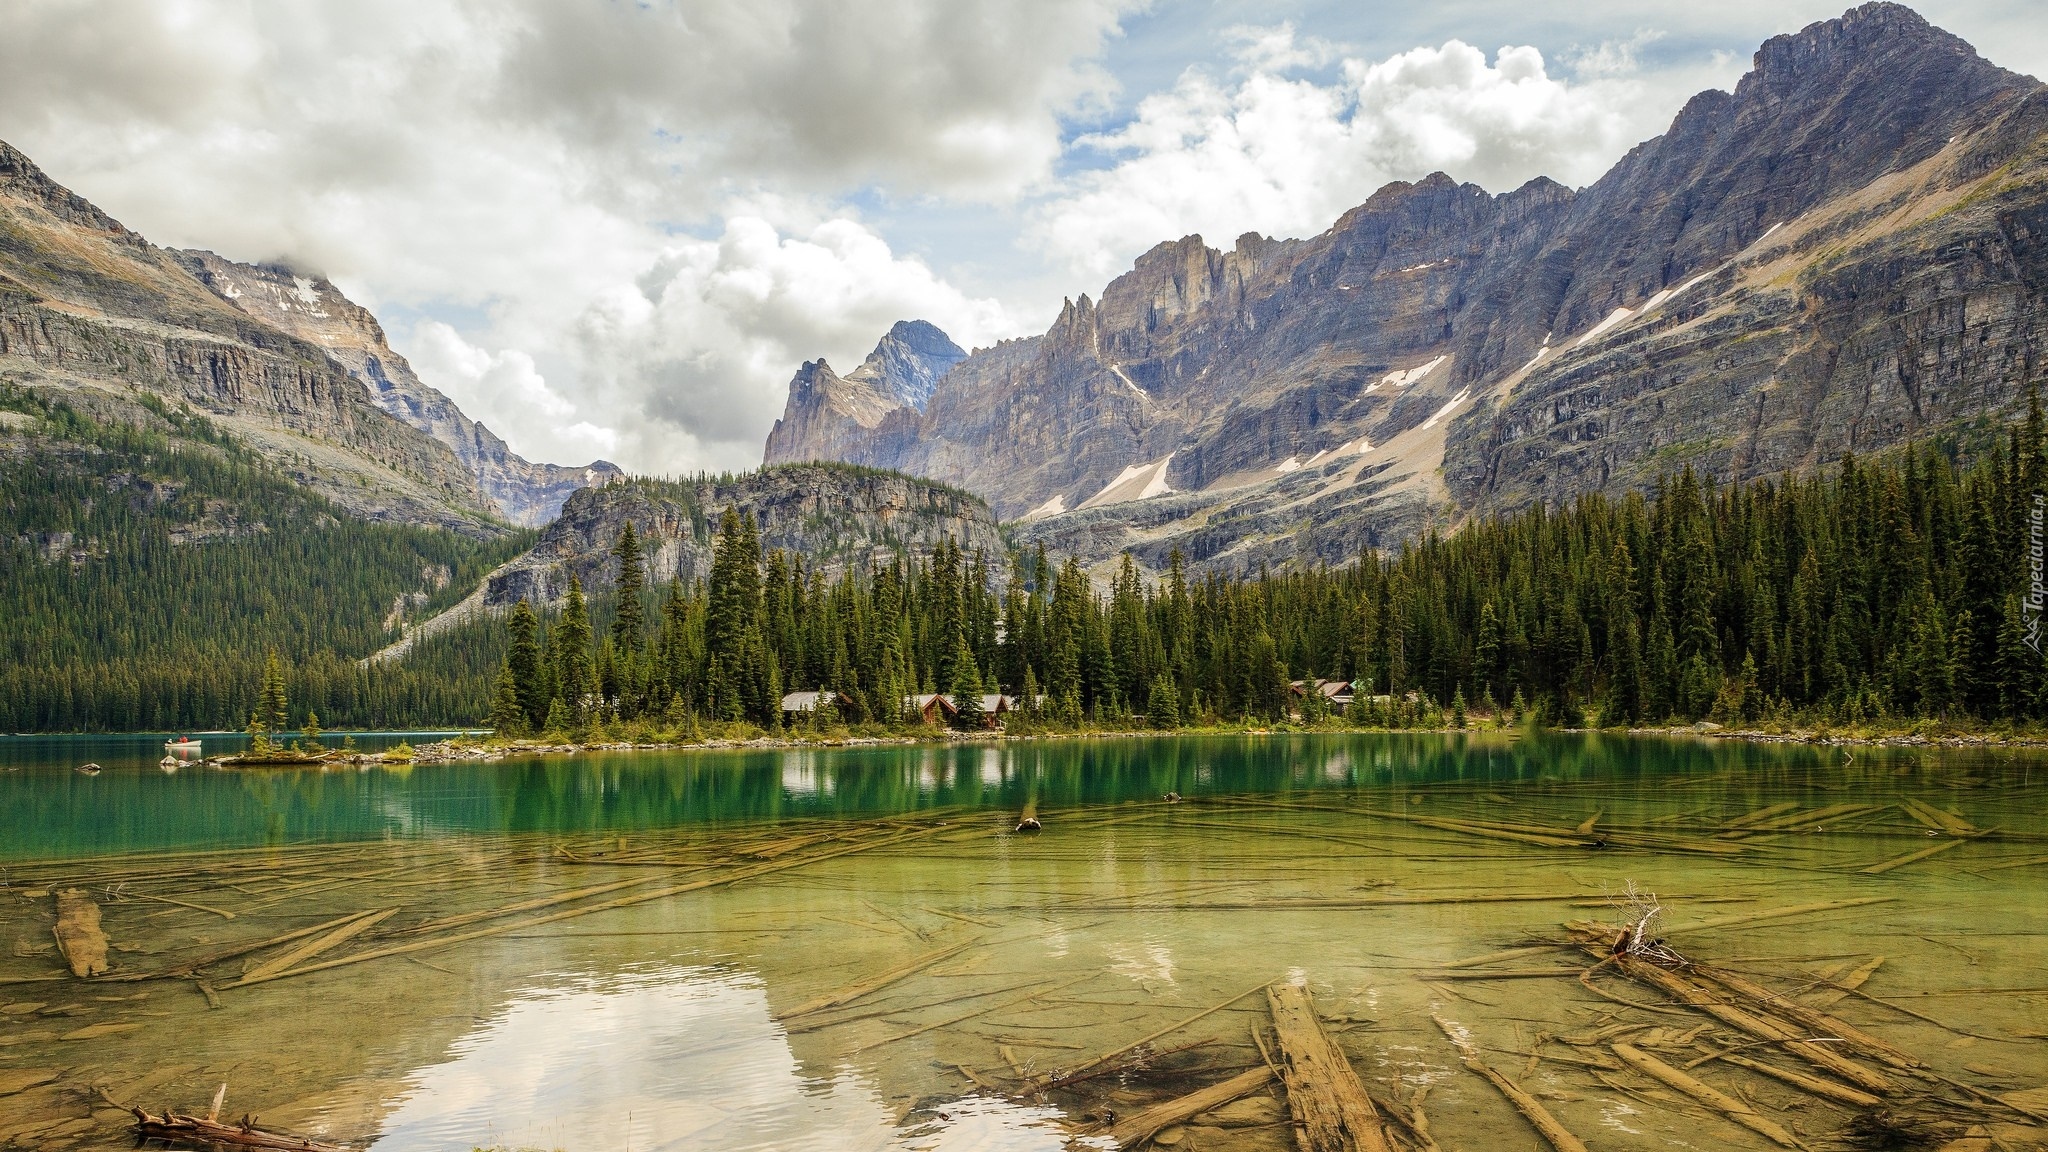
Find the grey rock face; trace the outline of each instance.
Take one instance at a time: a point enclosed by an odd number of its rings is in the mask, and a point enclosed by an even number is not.
[[[824,359],[804,363],[792,380],[784,416],[776,422],[768,437],[764,463],[770,465],[818,460],[853,460],[870,441],[870,433],[900,406],[896,398],[869,379],[841,378]]]
[[[286,266],[238,264],[206,251],[183,251],[175,254],[203,284],[242,311],[320,347],[359,381],[379,408],[446,445],[475,475],[482,490],[505,520],[533,528],[552,520],[571,491],[624,475],[617,466],[601,460],[577,468],[530,462],[511,451],[504,441],[482,424],[470,419],[453,401],[418,378],[406,360],[391,349],[379,322],[369,311],[349,300],[324,277],[298,275]]]
[[[1279,242],[1249,235],[1224,252],[1191,237],[1157,246],[1093,300],[1075,299],[1045,335],[976,352],[942,377],[924,409],[842,424],[814,446],[788,434],[774,451],[841,459],[931,476],[985,495],[1003,517],[1034,516],[1025,536],[1069,539],[1091,556],[1112,545],[1150,553],[1177,544],[1218,566],[1335,557],[1469,514],[1645,483],[1689,461],[1725,478],[1757,476],[1953,429],[2012,411],[2041,355],[2043,202],[2048,200],[2048,89],[1983,61],[1969,46],[1897,4],[1871,4],[1765,44],[1734,93],[1702,92],[1671,124],[1582,192],[1540,179],[1500,197],[1441,175],[1387,186],[1317,237]],[[1166,483],[1140,486],[1130,476],[1156,466]]]
[[[927,321],[918,320],[897,322],[859,367],[849,374],[848,379],[871,384],[903,405],[922,411],[941,377],[968,355],[941,330]]]
[[[104,418],[148,424],[158,420],[148,406],[160,400],[192,406],[269,456],[279,467],[358,517],[441,525],[483,534],[501,530],[473,474],[447,447],[379,410],[343,368],[312,342],[239,310],[201,285],[172,253],[157,248],[53,181],[17,150],[0,143],[0,376]]]
[[[803,364],[791,382],[784,415],[770,432],[763,459],[768,464],[821,460],[855,461],[875,440],[889,436],[883,425],[912,428],[941,377],[967,356],[943,331],[925,321],[902,321],[893,326],[859,367],[840,378],[823,359]]]
[[[618,573],[610,552],[629,521],[648,549],[649,581],[708,578],[718,523],[728,507],[756,520],[764,550],[781,549],[803,558],[808,569],[832,576],[858,565],[882,565],[904,556],[922,556],[943,538],[998,557],[1004,548],[995,519],[983,502],[962,492],[905,476],[829,464],[775,466],[742,476],[677,482],[634,478],[575,491],[534,548],[489,575],[483,597],[486,607],[506,607],[523,598],[537,605],[555,603],[566,594],[572,577],[593,593],[614,584]]]

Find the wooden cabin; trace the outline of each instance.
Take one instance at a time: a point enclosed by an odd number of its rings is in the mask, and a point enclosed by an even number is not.
[[[804,719],[817,712],[821,706],[837,703],[840,698],[836,693],[828,690],[789,693],[781,699],[781,710],[786,718]]]
[[[1332,713],[1342,714],[1351,705],[1355,698],[1354,686],[1350,681],[1323,679],[1314,681],[1296,680],[1290,682],[1291,696],[1304,699],[1308,691],[1313,690],[1321,695]]]
[[[905,713],[916,712],[921,723],[933,726],[946,726],[957,713],[957,709],[948,695],[935,693],[924,693],[903,697],[902,706]]]

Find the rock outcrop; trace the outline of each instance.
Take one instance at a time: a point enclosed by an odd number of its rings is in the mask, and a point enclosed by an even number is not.
[[[287,330],[258,320],[205,287],[175,254],[158,248],[52,180],[21,153],[0,143],[0,379],[103,418],[161,425],[160,411],[182,405],[204,414],[351,515],[495,534],[503,528],[472,472],[444,444],[379,410],[357,382],[322,347]]]
[[[756,520],[764,551],[778,549],[802,556],[808,569],[833,575],[859,565],[885,565],[900,557],[922,557],[944,537],[997,558],[1005,549],[994,516],[982,501],[958,490],[901,475],[833,464],[771,466],[754,473],[680,481],[629,479],[580,490],[572,495],[533,548],[490,574],[483,586],[480,607],[501,608],[524,598],[534,604],[553,604],[566,594],[572,576],[593,592],[609,587],[618,575],[611,551],[628,521],[647,547],[649,580],[659,583],[678,576],[691,580],[708,578],[718,523],[728,507]]]
[[[1688,461],[1724,478],[1763,476],[1935,434],[1966,431],[2014,409],[2041,364],[2048,273],[2048,93],[2038,81],[2002,70],[1903,6],[1877,2],[1764,44],[1734,93],[1706,91],[1593,185],[1577,193],[1542,178],[1501,196],[1441,176],[1387,186],[1315,238],[1280,241],[1247,235],[1225,252],[1191,236],[1155,247],[1100,295],[1072,300],[1046,334],[978,351],[945,373],[925,406],[779,427],[771,455],[842,459],[937,478],[986,496],[1004,518],[1029,518],[1021,533],[1100,558],[1125,547],[1152,558],[1177,545],[1214,567],[1340,559],[1470,515],[1593,490],[1635,488]]]
[[[969,354],[929,321],[898,321],[859,367],[849,374],[848,379],[871,384],[903,405],[922,411],[941,377]]]
[[[764,459],[765,464],[850,459],[874,441],[877,428],[900,410],[897,423],[907,431],[945,373],[968,356],[942,331],[926,321],[902,321],[893,326],[859,367],[842,378],[823,360],[805,363],[791,381],[784,414],[770,432]]]
[[[300,275],[285,266],[240,264],[205,251],[182,251],[174,254],[208,288],[250,316],[320,347],[362,385],[378,408],[445,444],[475,476],[480,487],[502,517],[520,526],[539,527],[553,519],[571,491],[623,476],[618,466],[601,460],[579,467],[530,462],[511,451],[506,442],[484,425],[470,419],[452,400],[420,379],[405,359],[390,348],[376,316],[350,300],[324,277]]]

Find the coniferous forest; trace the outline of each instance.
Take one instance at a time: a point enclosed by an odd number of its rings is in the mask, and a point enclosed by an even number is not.
[[[0,385],[0,414],[33,435],[8,439],[0,463],[0,729],[18,731],[203,729],[240,726],[256,705],[261,669],[272,650],[293,667],[293,699],[334,727],[442,724],[487,712],[489,679],[502,654],[487,634],[456,645],[429,641],[403,665],[360,668],[355,661],[398,638],[387,624],[402,597],[407,618],[422,618],[460,599],[487,570],[530,544],[531,532],[484,541],[441,529],[364,522],[348,516],[197,415],[161,407],[170,433],[100,420]]]
[[[1531,714],[1550,724],[1630,725],[1711,719],[1723,722],[2034,721],[2048,706],[2025,611],[2033,498],[2048,482],[2039,404],[1965,469],[1946,450],[1928,445],[1868,461],[1846,458],[1814,474],[1723,486],[1686,469],[1643,494],[1585,496],[1564,509],[1529,508],[1337,569],[1191,579],[1176,556],[1158,581],[1143,580],[1128,556],[1104,593],[1073,561],[1058,565],[1042,552],[993,558],[943,546],[920,562],[828,580],[781,553],[764,556],[751,525],[729,514],[721,524],[712,577],[699,586],[646,587],[640,545],[628,529],[615,548],[615,582],[595,610],[579,587],[549,625],[522,603],[511,616],[492,718],[501,729],[572,732],[595,720],[660,718],[677,731],[701,718],[776,726],[783,691],[831,689],[839,722],[897,722],[911,693],[1012,692],[1026,703],[1027,723],[1162,726],[1320,716],[1320,696],[1290,693],[1290,680],[1352,680],[1359,694],[1354,722],[1395,725],[1460,722],[1472,712]]]
[[[2048,486],[2039,407],[1965,464],[1938,445],[1834,463],[1814,473],[1726,486],[1684,470],[1649,491],[1482,519],[1338,569],[1192,577],[1176,557],[1152,580],[1127,559],[1105,582],[1040,550],[993,557],[952,547],[828,579],[796,557],[763,550],[751,522],[725,515],[708,580],[650,584],[642,544],[629,530],[615,545],[609,584],[440,634],[394,665],[356,663],[391,640],[392,606],[409,596],[419,619],[454,601],[531,536],[479,541],[441,530],[352,521],[195,417],[179,416],[175,436],[104,423],[12,394],[7,406],[39,422],[35,451],[0,459],[0,599],[10,615],[0,646],[0,726],[11,730],[237,728],[256,706],[265,659],[281,653],[296,723],[311,709],[327,727],[489,724],[511,733],[580,732],[599,722],[637,721],[675,734],[713,723],[779,728],[785,692],[827,688],[837,697],[817,723],[899,725],[907,695],[948,692],[972,714],[981,693],[1007,692],[1025,703],[1021,724],[1046,728],[1323,720],[1321,696],[1290,691],[1290,681],[1340,678],[1357,686],[1352,722],[1405,727],[1509,712],[1556,724],[1968,722],[2030,722],[2048,713],[2048,691],[2026,608],[2035,495]]]

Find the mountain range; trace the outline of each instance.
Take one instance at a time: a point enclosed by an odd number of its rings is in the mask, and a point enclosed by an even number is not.
[[[124,422],[150,423],[149,402],[166,399],[191,406],[283,464],[297,479],[364,518],[452,526],[488,534],[496,521],[533,527],[551,520],[571,490],[622,475],[617,467],[601,460],[577,469],[527,462],[417,375],[388,345],[376,319],[323,279],[279,266],[238,264],[209,252],[160,249],[54,181],[18,151],[0,142],[0,379],[61,395],[75,407]]]
[[[2000,69],[1905,6],[1876,2],[1763,44],[1733,93],[1709,89],[1690,99],[1663,135],[1637,146],[1591,186],[1576,190],[1539,178],[1500,196],[1441,174],[1384,187],[1317,237],[1282,241],[1248,233],[1224,251],[1191,236],[1157,245],[1099,294],[1071,299],[1045,334],[978,350],[946,368],[920,403],[868,365],[842,379],[820,360],[799,370],[764,460],[842,460],[928,476],[980,494],[1029,541],[1100,561],[1127,549],[1155,568],[1177,546],[1200,567],[1336,562],[1474,516],[1587,492],[1640,489],[1685,464],[1725,480],[1769,475],[1920,439],[1946,436],[1965,451],[2039,381],[2048,288],[2048,98],[2040,81]],[[886,361],[902,325],[876,349]]]
[[[983,501],[943,485],[870,469],[826,465],[672,481],[632,480],[604,460],[573,468],[528,461],[419,377],[389,345],[379,320],[318,274],[156,246],[53,180],[20,152],[0,143],[0,614],[0,716],[17,728],[204,726],[234,716],[221,702],[251,682],[268,646],[280,650],[321,712],[363,723],[412,723],[478,713],[503,637],[478,617],[524,596],[548,607],[579,577],[597,594],[610,591],[609,553],[629,521],[647,542],[654,577],[706,575],[714,529],[726,508],[753,515],[767,546],[802,555],[812,573],[925,552],[946,536],[992,556],[1005,546]],[[851,379],[914,405],[964,353],[930,325],[904,324]]]

